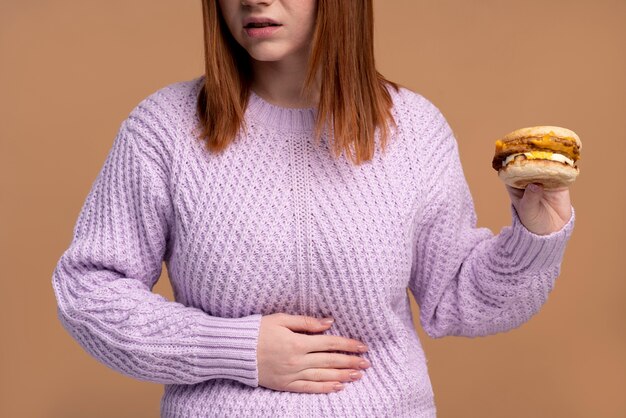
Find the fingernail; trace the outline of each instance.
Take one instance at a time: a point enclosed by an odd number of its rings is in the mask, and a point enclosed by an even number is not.
[[[333,323],[334,321],[334,319],[332,318],[325,318],[319,321],[322,323],[320,324],[325,325],[329,325]]]
[[[333,386],[336,391],[340,391],[339,390],[343,389],[344,385],[340,383],[338,383]]]
[[[352,381],[356,380],[361,377],[361,374],[358,372],[351,372],[349,376]]]
[[[356,345],[358,346],[356,347],[358,351],[363,352],[367,351],[367,347],[365,345],[359,344],[360,345]]]
[[[370,366],[371,364],[368,360],[364,360],[360,362],[359,365],[362,368],[366,368]]]

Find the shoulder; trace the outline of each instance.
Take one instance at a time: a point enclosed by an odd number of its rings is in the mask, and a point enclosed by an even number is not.
[[[195,122],[196,97],[201,85],[202,76],[196,78],[171,83],[158,88],[137,102],[123,121],[120,129],[130,133],[138,150],[165,167],[171,159],[177,145],[181,140],[181,134]]]
[[[192,117],[195,111],[195,105],[198,91],[201,86],[201,76],[192,79],[174,82],[161,87],[147,95],[136,104],[129,113],[127,120],[129,123],[153,125],[163,128],[173,128],[187,122],[188,117]]]
[[[404,86],[400,86],[397,92],[392,88],[390,89],[394,103],[394,109],[398,114],[400,121],[404,121],[414,127],[421,128],[426,127],[433,123],[440,123],[446,119],[438,106],[431,100],[420,93]]]
[[[415,152],[435,152],[445,143],[447,148],[456,146],[456,141],[452,129],[440,108],[432,100],[417,92],[401,85],[397,92],[392,88],[390,89],[394,104],[394,117],[408,145],[416,146]]]
[[[416,194],[422,202],[431,201],[442,189],[443,183],[449,186],[462,184],[463,174],[456,136],[441,110],[434,102],[418,92],[402,87],[397,94],[397,103],[398,123],[402,140],[405,145],[403,157],[407,160],[411,181],[416,187]]]

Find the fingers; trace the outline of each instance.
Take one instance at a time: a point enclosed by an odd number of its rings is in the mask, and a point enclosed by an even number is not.
[[[327,393],[341,391],[345,386],[340,382],[353,382],[359,379],[363,376],[362,372],[353,369],[339,370],[335,369],[313,368],[309,368],[298,373],[297,378],[299,379],[291,382],[286,386],[285,390],[294,392],[313,393]]]
[[[302,370],[309,368],[324,368],[347,369],[366,369],[371,365],[368,360],[357,356],[335,353],[319,353],[315,352],[304,355],[302,359]]]
[[[361,371],[353,369],[335,369],[313,368],[301,370],[296,376],[299,380],[322,381],[330,381],[351,382],[359,379],[364,375]]]
[[[302,315],[293,315],[282,313],[279,314],[277,323],[286,327],[293,331],[316,332],[321,332],[327,329],[333,322],[325,323],[321,321],[326,318],[318,318]]]
[[[549,189],[545,189],[544,187],[544,192],[547,193],[552,193],[550,194],[566,191],[564,190],[569,190],[569,187],[567,186],[563,186],[554,188]]]
[[[319,382],[306,380],[298,380],[290,382],[286,387],[285,390],[290,392],[311,393],[326,393],[337,392],[343,389],[344,385],[340,382],[336,381],[323,382]]]
[[[366,345],[357,340],[333,335],[306,335],[298,332],[307,332],[320,333],[328,329],[332,322],[325,324],[317,317],[276,313],[262,316],[257,353],[259,385],[273,389],[309,393],[327,393],[341,390],[343,386],[335,387],[336,384],[358,380],[362,376],[360,371],[371,366],[363,357],[332,352],[340,351],[362,353],[368,350]]]
[[[302,335],[303,345],[308,348],[307,352],[330,351],[338,351],[357,352],[362,353],[367,351],[368,347],[363,343],[357,340],[347,338],[339,336],[329,335]]]

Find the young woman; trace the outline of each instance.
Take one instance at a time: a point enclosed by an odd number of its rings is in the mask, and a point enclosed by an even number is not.
[[[105,365],[134,378],[166,385],[160,409],[163,417],[280,417],[355,416],[432,417],[437,415],[426,360],[411,316],[407,286],[420,306],[420,323],[429,337],[490,335],[517,327],[539,311],[558,275],[566,243],[574,227],[574,214],[567,189],[555,191],[509,189],[513,224],[496,235],[486,228],[476,228],[476,216],[452,130],[438,109],[422,96],[383,78],[374,68],[372,0],[204,0],[203,5],[207,72],[199,77],[165,86],[140,102],[123,122],[106,160],[83,205],[69,246],[52,274],[60,321],[81,346]],[[151,291],[165,261],[176,300],[171,301]]]

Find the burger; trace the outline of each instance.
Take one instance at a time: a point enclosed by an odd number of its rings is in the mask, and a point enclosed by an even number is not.
[[[495,146],[495,154],[492,161],[492,166],[498,173],[500,179],[505,183],[515,188],[524,189],[528,183],[541,183],[545,189],[553,189],[567,186],[574,182],[579,173],[578,163],[582,146],[580,139],[576,133],[568,129],[554,126],[536,126],[516,130],[496,141]]]

